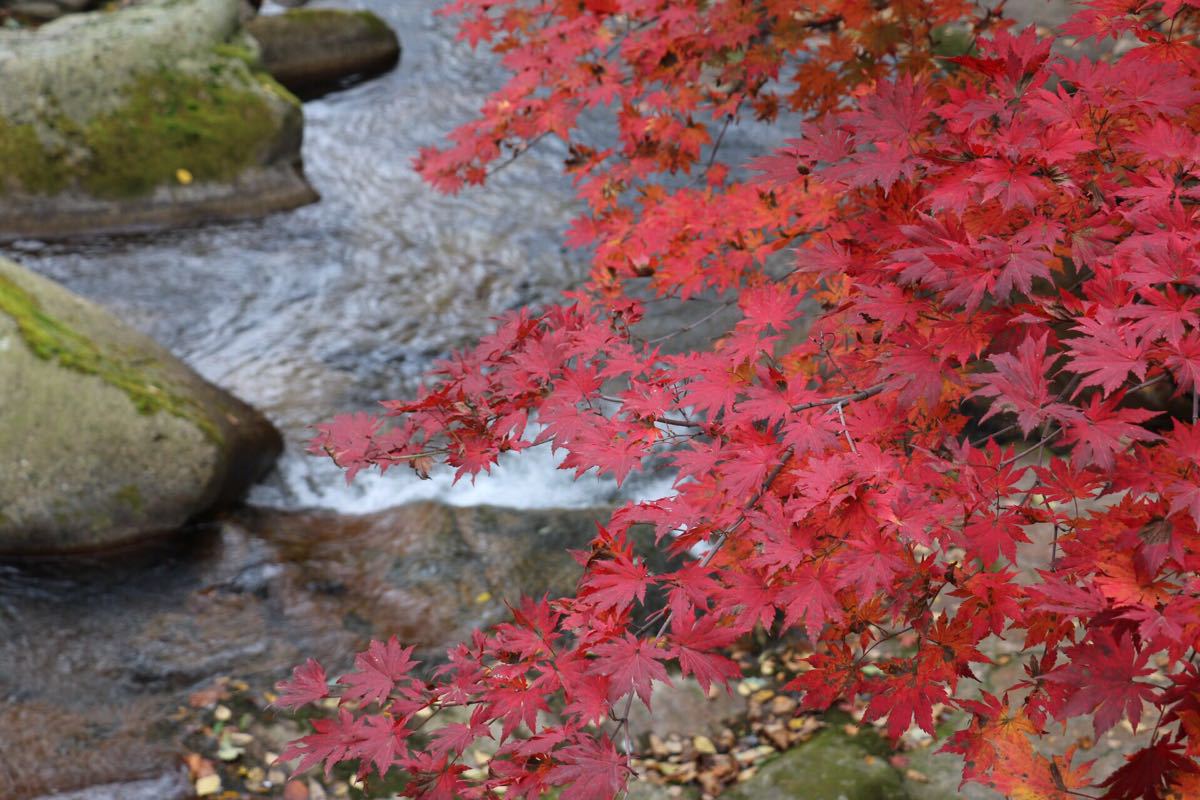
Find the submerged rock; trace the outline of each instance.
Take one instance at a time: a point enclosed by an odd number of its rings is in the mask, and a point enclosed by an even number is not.
[[[573,587],[580,568],[564,552],[567,547],[585,548],[605,510],[526,511],[492,508],[456,508],[422,502],[359,518],[243,509],[187,538],[160,538],[124,553],[0,565],[0,799],[18,800],[83,789],[82,798],[130,781],[157,779],[195,745],[187,740],[190,723],[176,712],[195,705],[190,694],[229,676],[248,679],[260,693],[309,657],[319,658],[332,675],[340,674],[370,639],[394,635],[419,646],[427,669],[474,626],[502,620],[521,594],[559,593]],[[290,734],[269,744],[276,754]]]
[[[303,588],[323,614],[339,617],[368,635],[385,637],[394,634],[432,658],[441,657],[446,647],[469,638],[472,630],[508,619],[506,602],[514,605],[524,596],[559,596],[572,592],[583,569],[567,551],[586,549],[596,533],[596,521],[607,517],[606,509],[560,510],[520,510],[486,506],[454,507],[432,502],[419,502],[368,515],[350,516],[324,512],[300,513],[258,511],[248,525],[278,548],[289,578]],[[639,551],[650,554],[654,538],[646,529]],[[664,568],[661,555],[650,559],[653,570]]]
[[[37,21],[44,21],[56,18],[65,14],[76,13],[93,9],[100,4],[100,0],[0,0],[0,11],[8,11],[17,16],[24,16],[32,18]]]
[[[256,46],[240,31],[240,0],[148,0],[117,12],[68,15],[34,30],[0,30],[0,75],[4,75],[4,91],[0,93],[0,238],[60,238],[81,234],[143,230],[254,216],[316,200],[299,167],[303,115],[298,100],[258,67]]]
[[[56,553],[115,546],[147,534],[175,530],[196,515],[234,502],[269,468],[282,447],[278,433],[253,409],[203,380],[173,356],[102,309],[14,263],[0,259],[0,454],[0,554]]]
[[[392,69],[400,59],[400,44],[396,35],[380,18],[368,11],[349,11],[334,9],[299,9],[276,15],[260,16],[247,23],[247,30],[261,45],[263,67],[288,89],[304,96],[313,96]]]

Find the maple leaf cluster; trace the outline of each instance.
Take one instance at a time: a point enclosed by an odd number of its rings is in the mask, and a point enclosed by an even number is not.
[[[307,766],[356,760],[361,774],[406,771],[412,798],[536,798],[559,786],[564,800],[612,798],[632,774],[622,733],[631,703],[676,673],[723,686],[739,674],[722,650],[750,631],[803,633],[814,647],[807,670],[789,686],[810,710],[857,697],[894,738],[914,725],[933,735],[936,711],[959,710],[966,722],[943,746],[966,757],[964,777],[1017,797],[1200,797],[1200,407],[1200,51],[1194,46],[1200,3],[1091,0],[1056,35],[1044,38],[958,0],[798,3],[791,0],[455,0],[464,38],[490,44],[514,76],[445,149],[422,152],[417,166],[435,186],[455,191],[549,134],[566,141],[579,195],[589,206],[568,237],[595,254],[591,280],[556,307],[511,313],[476,347],[445,360],[416,400],[385,402],[386,418],[344,417],[320,428],[313,446],[349,470],[406,464],[424,474],[439,457],[465,476],[487,470],[502,453],[547,443],[564,454],[563,468],[616,476],[666,462],[678,477],[674,496],[620,508],[598,535],[573,598],[520,602],[511,621],[454,648],[428,681],[415,677],[410,649],[377,642],[335,683],[312,661],[281,686],[288,707],[336,695],[341,709],[283,755]],[[1098,737],[1119,723],[1151,727],[1150,742],[1110,776],[1097,774],[1075,752],[1045,753],[1036,740],[1058,722],[1089,716]],[[641,334],[648,304],[713,302],[738,309],[738,321],[705,348],[679,351]],[[794,139],[751,163],[752,180],[719,157],[725,128],[749,117],[773,123],[786,113],[805,117]],[[997,638],[1020,650],[1026,676],[1012,686],[981,692],[975,671]],[[627,544],[629,526],[649,523],[670,552],[705,554],[653,575]],[[1066,36],[1122,39],[1125,54],[1105,60],[1051,54]],[[617,142],[584,142],[575,120],[599,108],[616,116]],[[468,770],[462,755],[492,736],[500,746],[485,768]],[[428,719],[457,708],[460,720],[420,734]],[[967,44],[958,52],[937,51],[950,30]],[[876,647],[899,637],[916,640],[915,652]],[[643,625],[650,594],[666,599]]]

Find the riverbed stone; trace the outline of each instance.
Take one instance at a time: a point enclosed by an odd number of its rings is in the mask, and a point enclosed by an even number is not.
[[[885,749],[866,741],[869,736],[852,737],[832,728],[821,732],[810,741],[765,763],[754,776],[723,795],[730,800],[877,800],[910,800],[899,773],[888,763]]]
[[[178,529],[196,515],[235,502],[272,463],[282,447],[278,433],[259,413],[201,378],[166,351],[101,308],[13,262],[0,259],[0,454],[0,554],[54,553],[112,547],[145,535]]]
[[[0,238],[62,238],[81,234],[135,231],[254,216],[314,201],[316,194],[304,179],[300,163],[303,114],[298,100],[258,66],[257,46],[240,29],[240,0],[149,0],[116,11],[68,15],[31,30],[0,30],[0,70],[5,86],[0,95]]]
[[[608,509],[522,510],[487,506],[457,507],[431,502],[417,502],[367,515],[346,515],[329,512],[248,511],[245,524],[276,547],[288,581],[304,590],[314,614],[339,618],[362,635],[384,637],[394,634],[430,658],[442,658],[446,647],[469,639],[472,631],[505,620],[522,597],[561,596],[572,592],[583,569],[568,551],[585,550],[596,534],[596,521],[608,519]],[[667,562],[655,545],[649,528],[635,530],[636,549],[655,572],[667,568]]]
[[[419,648],[426,676],[473,624],[504,620],[521,595],[559,594],[572,588],[581,568],[562,552],[569,547],[586,549],[598,519],[605,519],[611,509],[527,510],[452,507],[419,502],[365,517],[241,508],[197,529],[194,536],[157,538],[134,550],[60,560],[25,560],[0,566],[0,764],[0,799],[13,800],[159,777],[196,743],[186,737],[197,730],[176,712],[194,706],[192,693],[233,677],[251,681],[257,698],[308,657],[318,658],[331,676],[342,674],[371,639],[395,635]],[[278,722],[278,737],[251,725],[247,730],[277,754],[301,729]],[[648,531],[638,539],[648,548],[653,540]]]
[[[65,13],[64,9],[57,4],[48,0],[23,0],[15,2],[5,5],[0,3],[0,8],[5,9],[18,19],[35,23],[40,23],[55,19]]]
[[[7,11],[19,18],[36,23],[49,21],[65,14],[83,12],[91,9],[98,5],[98,0],[0,0],[0,11]]]
[[[400,57],[400,44],[396,34],[384,21],[371,12],[323,9],[293,9],[281,14],[260,16],[247,23],[247,31],[260,43],[263,67],[288,89],[304,96],[313,96],[389,70],[395,66]]]
[[[639,740],[652,734],[663,740],[673,733],[688,738],[699,735],[715,738],[725,726],[745,714],[748,704],[746,698],[734,692],[726,692],[718,687],[707,693],[693,677],[672,676],[671,684],[657,682],[653,685],[650,710],[639,700],[630,705],[629,728],[631,736]]]

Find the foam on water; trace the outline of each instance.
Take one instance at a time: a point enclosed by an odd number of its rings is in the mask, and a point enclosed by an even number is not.
[[[254,489],[248,501],[253,505],[285,509],[316,508],[354,514],[371,513],[413,501],[430,500],[461,506],[486,504],[518,508],[575,508],[656,499],[673,494],[671,476],[634,474],[619,488],[611,477],[601,477],[590,471],[576,480],[573,470],[558,469],[565,453],[552,454],[547,444],[518,453],[505,453],[489,473],[453,482],[454,469],[439,466],[427,481],[419,478],[408,467],[393,468],[383,475],[376,470],[360,472],[349,485],[341,472],[330,460],[290,451],[281,459],[275,477]]]

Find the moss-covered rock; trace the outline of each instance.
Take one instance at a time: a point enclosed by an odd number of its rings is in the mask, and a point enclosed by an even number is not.
[[[144,4],[113,12],[69,16],[31,31],[0,31],[0,72],[6,84],[0,94],[0,239],[20,237],[55,238],[83,233],[149,229],[196,222],[251,216],[308,202],[316,197],[299,170],[303,115],[297,99],[258,67],[258,46],[239,29],[238,0],[148,0]]]
[[[723,796],[735,800],[880,800],[910,800],[899,773],[887,762],[885,746],[868,732],[852,738],[832,727],[823,731],[802,746],[788,751],[763,765],[754,776]]]
[[[379,74],[393,68],[400,58],[400,44],[396,35],[382,19],[370,12],[333,9],[295,9],[283,14],[257,17],[247,23],[247,30],[262,46],[262,66],[289,89],[305,96],[314,96],[330,90],[347,86],[359,79]]]
[[[195,515],[235,500],[270,466],[282,446],[278,434],[257,412],[206,382],[171,355],[100,308],[12,262],[0,260],[0,454],[0,554],[44,553],[109,547],[146,534],[176,529]]]

